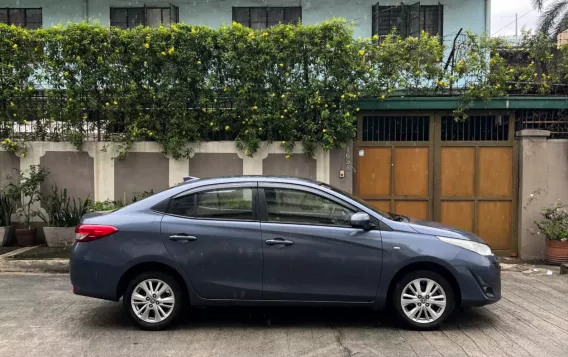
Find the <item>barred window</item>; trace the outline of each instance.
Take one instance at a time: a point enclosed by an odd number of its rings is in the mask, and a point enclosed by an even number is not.
[[[29,29],[37,29],[41,28],[42,24],[42,8],[0,8],[0,23],[28,28]]]
[[[162,25],[168,27],[172,24],[179,23],[179,7],[172,5],[168,7],[132,7],[120,8],[112,7],[110,10],[110,25],[123,29],[134,28],[138,26],[159,27]]]
[[[299,21],[301,21],[302,13],[302,7],[233,7],[232,20],[244,26],[254,29],[263,29],[282,23],[286,23],[295,24]]]
[[[397,33],[405,38],[410,36],[419,37],[421,32],[424,31],[433,36],[437,35],[442,37],[443,13],[443,5],[423,6],[418,3],[411,5],[402,4],[395,6],[380,6],[378,3],[372,7],[373,18],[372,16],[372,34],[377,35],[382,38],[388,35],[395,28]]]

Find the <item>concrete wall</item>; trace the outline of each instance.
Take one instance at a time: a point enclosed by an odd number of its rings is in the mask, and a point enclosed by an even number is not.
[[[538,130],[524,130],[516,134],[520,141],[520,150],[519,157],[520,161],[519,174],[520,178],[519,199],[519,220],[518,224],[519,254],[522,259],[540,259],[544,257],[545,247],[545,238],[542,234],[538,234],[538,229],[533,222],[542,218],[540,214],[541,208],[555,203],[559,200],[568,204],[568,140],[558,140],[548,139],[550,132]]]
[[[373,0],[355,0],[351,1],[335,0],[281,0],[277,1],[257,0],[197,1],[183,1],[171,0],[172,4],[179,6],[180,16],[180,22],[209,26],[214,28],[232,23],[232,6],[302,6],[303,24],[316,24],[337,17],[343,17],[354,21],[355,31],[355,37],[371,37],[372,7],[377,1]],[[110,7],[133,7],[147,5],[162,5],[167,6],[169,2],[105,0],[2,0],[0,7],[41,7],[43,11],[43,26],[51,26],[59,23],[80,22],[88,17],[93,20],[103,25],[108,25],[110,20]],[[420,5],[437,5],[440,1],[444,6],[444,36],[457,32],[460,28],[469,29],[479,34],[489,31],[489,24],[490,10],[486,10],[486,3],[490,4],[490,0],[422,0]],[[401,2],[397,0],[379,1],[382,6],[396,5]]]
[[[134,193],[153,190],[157,192],[181,182],[185,176],[207,177],[245,175],[280,175],[304,177],[338,185],[349,190],[349,186],[352,181],[350,168],[345,171],[345,179],[338,178],[340,168],[346,168],[344,150],[329,152],[318,149],[313,158],[304,155],[301,143],[297,144],[290,158],[286,160],[286,154],[279,143],[263,143],[259,151],[251,158],[236,149],[234,142],[206,142],[192,146],[190,158],[177,160],[164,155],[160,146],[154,142],[137,142],[122,160],[117,158],[118,154],[117,148],[110,143],[85,142],[82,152],[78,152],[69,142],[28,142],[28,153],[24,158],[0,149],[0,174],[15,173],[14,169],[26,170],[31,165],[40,165],[49,169],[51,173],[42,187],[42,191],[47,192],[53,184],[62,189],[67,188],[71,196],[82,197],[89,196],[99,201],[110,199],[131,199]],[[341,162],[329,163],[332,158]]]

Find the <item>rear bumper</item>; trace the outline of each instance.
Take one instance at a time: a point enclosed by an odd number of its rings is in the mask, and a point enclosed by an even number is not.
[[[464,250],[456,256],[453,263],[457,270],[457,279],[460,286],[461,294],[461,306],[482,306],[498,302],[501,298],[501,281],[499,260],[495,257],[485,257],[469,251]]]
[[[118,268],[115,266],[98,261],[93,260],[93,255],[86,249],[85,245],[91,244],[96,244],[96,242],[87,242],[83,243],[75,243],[73,247],[70,262],[70,277],[73,288],[73,292],[78,295],[114,301],[118,301],[119,297],[117,291],[118,279],[121,275]]]

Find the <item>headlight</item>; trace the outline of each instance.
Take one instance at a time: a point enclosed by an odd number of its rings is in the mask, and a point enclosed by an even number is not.
[[[443,237],[436,237],[444,242],[469,250],[484,256],[492,256],[493,254],[489,246],[485,244],[475,242],[467,240]]]

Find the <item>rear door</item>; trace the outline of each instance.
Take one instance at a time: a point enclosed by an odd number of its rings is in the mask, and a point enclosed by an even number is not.
[[[263,253],[263,300],[368,302],[375,301],[382,266],[382,244],[379,230],[366,231],[352,228],[350,224],[351,215],[357,212],[355,208],[336,198],[321,191],[303,186],[261,183],[259,188],[261,205]]]
[[[260,226],[257,211],[257,182],[208,186],[189,191],[172,198],[161,225],[162,238],[168,251],[186,273],[199,296],[209,299],[260,299],[262,282],[262,248]]]

